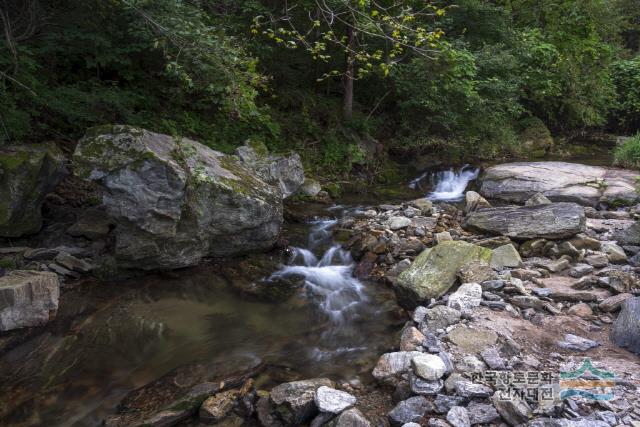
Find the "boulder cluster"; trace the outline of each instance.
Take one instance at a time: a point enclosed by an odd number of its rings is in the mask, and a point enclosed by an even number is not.
[[[0,331],[39,324],[57,309],[57,298],[33,290],[32,272],[49,272],[48,284],[58,286],[88,273],[111,279],[139,270],[150,271],[167,270],[196,265],[205,258],[229,256],[271,249],[277,241],[283,220],[283,199],[301,191],[315,196],[319,190],[316,183],[305,179],[300,157],[296,154],[286,156],[269,154],[263,145],[249,142],[238,148],[236,155],[223,154],[195,141],[155,133],[129,126],[113,125],[89,129],[77,145],[70,159],[54,146],[49,144],[2,147],[0,153],[0,292],[27,294],[35,307],[47,307],[35,311],[25,309],[24,298],[6,297],[0,316],[11,320],[0,322]],[[43,210],[47,213],[48,221],[43,221]],[[4,276],[7,271],[19,273]]]

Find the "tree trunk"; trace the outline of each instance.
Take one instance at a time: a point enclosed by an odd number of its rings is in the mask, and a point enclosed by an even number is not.
[[[352,118],[353,108],[354,84],[354,76],[355,60],[354,49],[355,35],[352,27],[347,27],[348,46],[346,70],[345,74],[343,77],[344,94],[343,99],[343,118],[346,122]]]

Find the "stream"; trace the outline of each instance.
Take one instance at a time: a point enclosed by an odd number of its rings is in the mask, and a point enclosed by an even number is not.
[[[20,426],[95,426],[112,413],[125,394],[178,368],[201,365],[213,366],[217,375],[234,372],[263,360],[269,367],[256,383],[267,388],[280,382],[303,377],[329,376],[336,380],[363,382],[380,354],[393,346],[404,319],[399,317],[392,291],[383,285],[358,281],[352,275],[354,263],[349,254],[333,243],[331,230],[345,208],[337,207],[325,211],[325,215],[306,224],[292,225],[287,234],[292,240],[293,248],[288,256],[264,255],[177,271],[170,274],[145,276],[118,283],[90,282],[64,292],[56,319],[24,342],[5,352],[0,359],[0,424]],[[292,294],[270,302],[246,293],[251,287],[298,284]]]
[[[478,175],[479,169],[466,166],[456,170],[448,169],[424,173],[401,188],[391,188],[397,199],[374,194],[363,197],[343,197],[342,205],[315,207],[305,223],[290,222],[285,225],[285,234],[291,243],[288,253],[260,254],[201,265],[164,274],[147,275],[113,283],[91,279],[64,290],[56,319],[45,326],[28,331],[20,341],[6,336],[0,338],[0,425],[25,426],[94,426],[116,411],[119,403],[129,392],[178,370],[215,373],[219,378],[265,361],[267,368],[256,380],[256,388],[267,389],[286,380],[327,376],[337,381],[364,383],[372,380],[370,371],[380,355],[396,346],[399,332],[405,320],[395,302],[393,291],[383,284],[357,280],[353,275],[355,264],[350,255],[332,240],[332,231],[342,216],[371,205],[425,197],[434,201],[461,202],[465,190]]]

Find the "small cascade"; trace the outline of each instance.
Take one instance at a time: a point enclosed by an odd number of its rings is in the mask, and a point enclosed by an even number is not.
[[[366,301],[362,283],[353,277],[354,262],[349,252],[342,249],[340,245],[330,245],[319,258],[313,251],[331,244],[331,228],[336,224],[336,220],[314,221],[308,239],[308,248],[293,248],[290,264],[273,273],[272,277],[292,275],[298,275],[304,277],[306,289],[312,299],[318,302],[318,306],[331,322],[337,326],[343,324],[352,316],[357,316],[356,307]]]
[[[479,169],[466,165],[456,171],[454,169],[432,172],[426,172],[409,183],[410,187],[415,188],[421,188],[421,184],[428,178],[429,183],[432,190],[427,196],[428,199],[434,201],[460,201],[464,196],[464,191],[469,183],[477,178],[479,174]]]
[[[333,244],[331,229],[337,222],[336,220],[314,221],[309,234],[307,248],[293,248],[290,264],[273,273],[272,278],[287,276],[300,276],[304,278],[304,286],[308,298],[315,303],[320,315],[328,324],[319,338],[318,347],[313,350],[315,358],[322,359],[333,354],[361,350],[360,346],[341,347],[341,343],[350,342],[344,337],[354,333],[354,322],[362,317],[369,308],[364,286],[353,274],[355,264],[350,254],[339,245]]]

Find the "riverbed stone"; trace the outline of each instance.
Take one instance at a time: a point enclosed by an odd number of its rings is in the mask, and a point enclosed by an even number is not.
[[[599,309],[605,312],[613,312],[618,310],[626,300],[632,297],[633,295],[629,293],[623,293],[611,296],[601,301],[598,306]]]
[[[501,391],[497,391],[492,397],[492,402],[497,411],[507,424],[511,426],[517,426],[525,423],[532,417],[532,410],[528,403],[517,396],[511,396],[505,397]]]
[[[492,206],[487,200],[478,193],[474,191],[467,191],[465,195],[465,212],[467,213],[475,211],[479,209],[491,208]]]
[[[397,230],[408,227],[411,223],[411,219],[408,218],[403,216],[396,216],[389,218],[385,224],[391,230]]]
[[[351,408],[343,412],[339,415],[330,423],[330,427],[372,427],[372,425],[362,412],[355,408]]]
[[[432,332],[436,331],[440,329],[445,329],[449,326],[459,322],[461,315],[460,311],[450,307],[440,305],[426,310],[423,317],[423,322],[420,329],[424,328]]]
[[[575,202],[587,206],[595,206],[600,202],[612,203],[621,202],[630,204],[636,201],[638,197],[635,187],[637,174],[631,171],[563,162],[513,162],[494,166],[486,169],[480,180],[480,193],[485,197],[492,199],[494,198],[517,203],[523,203],[537,193],[541,193],[554,202],[563,201]]]
[[[467,216],[464,223],[465,228],[476,231],[507,236],[514,239],[532,239],[537,238],[554,239],[569,238],[585,230],[586,220],[584,208],[574,203],[552,203],[554,204],[517,207],[501,207],[481,210],[472,213]]]
[[[406,423],[415,422],[419,423],[423,418],[424,416],[433,411],[433,404],[427,400],[424,396],[416,396],[400,402],[389,412],[388,417],[389,421],[392,426],[401,426]]]
[[[635,353],[640,354],[640,297],[634,297],[632,298],[627,298],[622,305],[621,311],[613,325],[611,332],[611,338],[614,343],[619,346],[624,347]]]
[[[454,406],[447,412],[446,418],[449,424],[453,427],[470,427],[471,425],[469,418],[469,414],[466,408],[459,406]]]
[[[563,340],[559,341],[558,346],[564,349],[578,351],[586,351],[599,345],[597,341],[592,340],[572,334],[565,334]]]
[[[317,407],[321,412],[325,412],[337,414],[355,405],[357,400],[355,396],[343,391],[337,390],[333,388],[325,386],[321,386],[315,391],[314,400]]]
[[[323,386],[334,388],[335,385],[331,380],[324,378],[313,379],[289,382],[279,385],[273,388],[270,393],[270,399],[274,406],[275,410],[288,425],[300,425],[311,419],[317,412],[317,408],[314,401],[316,390]]]
[[[496,269],[501,270],[505,268],[517,268],[522,266],[522,260],[516,248],[512,244],[508,244],[499,247],[493,250],[493,252],[490,263],[491,267]]]
[[[395,288],[400,304],[407,308],[412,309],[429,299],[439,297],[448,291],[455,282],[458,270],[464,265],[472,261],[480,261],[489,262],[492,250],[460,241],[445,241],[432,248],[423,251],[414,261],[409,268],[398,277]]]
[[[582,264],[577,264],[570,269],[568,275],[575,278],[580,278],[589,274],[593,272],[594,271],[594,267],[588,264],[584,264],[580,263]]]
[[[226,416],[230,414],[234,407],[238,396],[238,390],[228,390],[216,394],[206,399],[201,406],[199,410],[199,419],[204,422],[210,424],[214,424],[223,420]]]
[[[493,394],[493,390],[491,387],[464,379],[461,379],[455,382],[455,390],[458,395],[467,398],[485,398],[489,397]]]
[[[29,144],[23,143],[17,145],[0,147],[0,237],[17,237],[38,232],[42,226],[42,206],[46,195],[59,183],[66,173],[64,155],[54,144],[48,143]]]
[[[395,385],[401,375],[407,373],[411,368],[411,361],[413,357],[423,354],[418,351],[402,351],[383,354],[379,359],[375,367],[372,372],[374,378],[379,381]]]
[[[454,344],[471,353],[477,353],[490,346],[496,344],[497,340],[497,334],[493,331],[488,329],[484,329],[463,325],[458,325],[448,333],[448,339]]]
[[[434,396],[442,390],[444,386],[444,382],[441,380],[429,381],[419,377],[419,376],[414,374],[410,374],[409,382],[410,384],[410,390],[413,394],[427,396]]]
[[[469,403],[467,408],[469,415],[469,420],[471,425],[484,424],[489,424],[495,421],[501,417],[493,405],[474,401]]]
[[[451,396],[444,394],[438,394],[433,401],[434,405],[434,411],[439,414],[446,414],[452,407],[457,406],[461,406],[467,403],[468,399],[464,397],[460,396]]]
[[[590,265],[596,268],[601,268],[606,267],[609,263],[609,261],[607,255],[603,253],[595,253],[585,257],[585,262]]]
[[[480,305],[482,298],[482,287],[477,283],[464,283],[453,293],[449,297],[447,304],[448,307],[452,308],[464,313],[467,312]]]
[[[13,270],[0,277],[0,332],[25,327],[39,326],[48,322],[57,310],[60,291],[60,283],[56,273],[20,270]]]
[[[446,367],[441,358],[436,355],[430,354],[421,354],[413,357],[411,363],[415,374],[428,381],[437,381],[443,376],[446,371]]]
[[[404,329],[401,335],[400,344],[400,351],[419,351],[418,349],[422,346],[425,339],[424,334],[414,327],[412,326]]]
[[[483,261],[473,261],[466,264],[461,267],[457,274],[460,283],[479,283],[494,279],[496,275],[492,267],[487,263]]]
[[[615,243],[611,242],[603,242],[601,245],[601,249],[607,256],[608,260],[612,263],[623,263],[627,261],[627,256],[625,252],[622,247],[621,247]]]
[[[114,253],[118,267],[148,270],[178,268],[197,264],[203,258],[209,256],[226,256],[269,249],[277,238],[282,222],[282,195],[280,190],[257,177],[255,171],[246,167],[234,156],[224,155],[190,139],[179,139],[128,126],[113,125],[90,129],[77,145],[73,158],[75,172],[79,177],[98,183],[103,193],[102,202],[107,214],[116,221]]]

